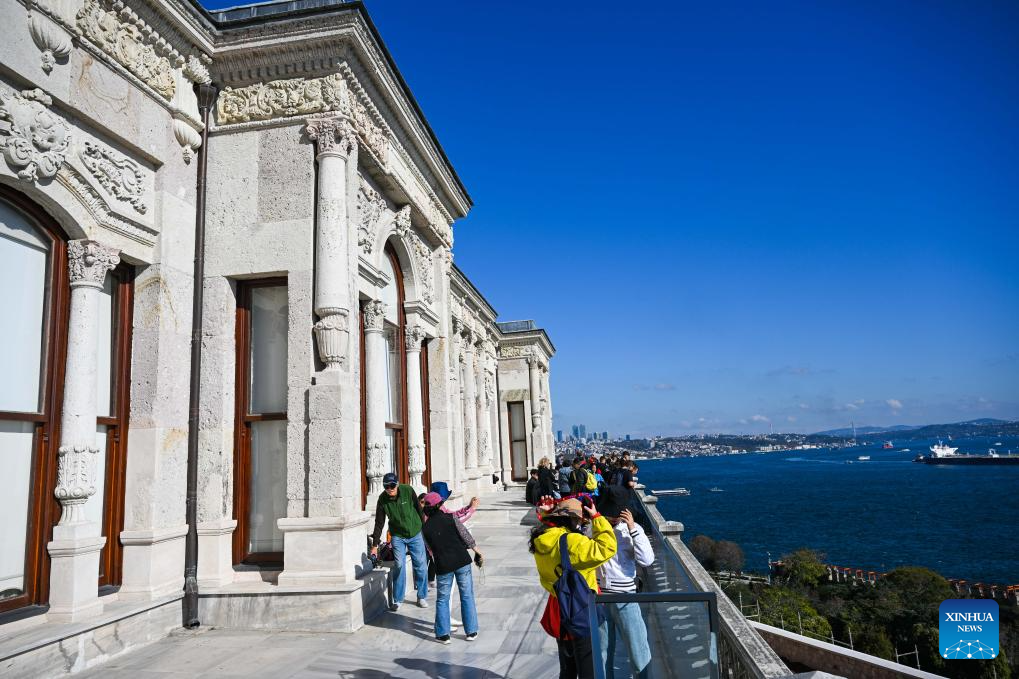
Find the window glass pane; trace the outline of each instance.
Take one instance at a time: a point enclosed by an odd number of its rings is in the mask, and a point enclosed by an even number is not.
[[[387,422],[396,423],[402,423],[402,378],[400,346],[397,328],[387,324],[385,335],[387,351]]]
[[[0,341],[0,373],[3,377],[3,388],[0,392],[0,410],[30,412],[37,412],[40,408],[40,383],[43,353],[43,334],[48,283],[48,245],[23,216],[5,203],[0,202],[0,289],[18,294],[6,294],[0,297],[0,318],[4,319],[3,337]]]
[[[277,526],[277,519],[286,517],[286,438],[287,422],[282,420],[251,423],[251,470],[248,551],[254,553],[283,551],[283,536]]]
[[[391,429],[386,429],[385,432],[387,449],[389,452],[389,458],[387,461],[387,465],[386,472],[396,472],[397,442],[396,432]]]
[[[0,542],[0,600],[24,594],[24,569],[31,472],[33,436],[34,428],[32,423],[24,422],[0,421],[0,449],[3,453],[5,484],[4,491],[0,496]]]
[[[382,270],[389,279],[390,283],[380,290],[380,299],[385,305],[385,319],[390,323],[395,325],[399,323],[399,300],[397,286],[398,282],[397,275],[388,256],[384,254],[382,258]]]
[[[111,363],[113,348],[113,306],[115,277],[108,273],[105,278],[103,290],[100,296],[99,307],[98,341],[97,352],[97,403],[99,416],[108,416],[112,415],[111,400]]]
[[[527,475],[526,442],[515,442],[511,444],[512,463],[512,467],[514,478],[525,478]]]
[[[526,441],[526,433],[523,402],[509,403],[510,428],[513,441]]]
[[[288,301],[286,286],[255,287],[251,291],[251,351],[250,364],[251,378],[250,413],[286,412],[287,382],[287,347]]]

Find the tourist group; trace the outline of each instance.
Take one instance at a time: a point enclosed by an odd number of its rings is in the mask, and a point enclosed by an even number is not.
[[[650,566],[655,558],[648,538],[629,510],[638,466],[625,454],[585,458],[578,450],[573,458],[558,455],[555,464],[546,457],[530,473],[525,499],[534,507],[539,524],[530,531],[529,550],[534,556],[539,583],[549,593],[540,617],[542,628],[557,641],[561,679],[595,677],[595,651],[593,647],[590,610],[596,593],[635,593],[642,587],[637,568]],[[394,474],[386,474],[377,502],[371,550],[372,561],[392,561],[392,612],[398,610],[406,594],[405,562],[411,558],[417,606],[427,608],[428,582],[434,580],[436,592],[434,632],[437,642],[451,644],[451,633],[462,627],[467,641],[478,639],[479,624],[473,589],[472,563],[482,567],[483,558],[466,524],[480,504],[477,498],[455,511],[444,506],[451,493],[446,482],[434,482],[427,493],[417,494],[412,486],[400,484]],[[617,638],[625,645],[633,677],[650,677],[650,651],[646,626],[637,602],[597,604],[596,613],[600,643],[598,660],[612,678]],[[462,621],[451,617],[450,602],[454,580],[459,593]],[[383,529],[388,521],[388,540],[382,541]]]

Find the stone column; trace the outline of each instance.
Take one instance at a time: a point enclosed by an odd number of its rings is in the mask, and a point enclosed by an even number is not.
[[[534,466],[541,457],[545,454],[541,420],[542,416],[540,396],[540,382],[539,371],[540,365],[537,357],[532,355],[527,358],[528,365],[532,431],[531,432],[531,451],[532,459],[528,460],[528,466]]]
[[[385,436],[387,384],[385,383],[387,352],[383,329],[384,324],[385,304],[377,300],[371,300],[364,306],[365,378],[366,390],[367,474],[369,482],[369,498],[374,497],[382,492],[382,478],[386,471],[386,460],[390,453]]]
[[[450,324],[451,329],[449,343],[449,370],[451,417],[452,424],[451,437],[453,447],[452,456],[453,471],[448,482],[455,484],[455,489],[459,490],[462,483],[465,466],[465,453],[464,430],[465,417],[463,409],[462,366],[461,356],[463,323],[458,319],[452,316]]]
[[[552,422],[552,415],[550,401],[549,366],[544,364],[541,369],[542,409],[542,429],[545,441],[545,454],[550,455],[555,450],[555,446]]]
[[[480,474],[478,467],[478,406],[477,385],[475,373],[475,364],[474,347],[476,340],[476,334],[471,329],[466,329],[464,333],[464,362],[463,371],[464,419],[465,467],[468,479],[474,480],[478,478]]]
[[[96,420],[98,415],[96,358],[98,346],[99,302],[106,274],[119,263],[119,252],[95,241],[75,240],[68,243],[67,251],[71,292],[58,466],[58,475],[55,493],[63,512],[48,547],[51,558],[49,619],[54,622],[73,622],[98,614],[102,610],[97,583],[100,551],[107,540],[101,536],[101,525],[85,520],[84,507],[96,490],[97,459],[100,451],[96,444]]]
[[[488,342],[484,339],[479,339],[476,344],[477,351],[476,372],[477,387],[478,459],[479,471],[487,476],[491,474],[491,447],[492,443],[490,410],[489,409],[489,396],[486,381],[488,357]]]
[[[421,346],[425,336],[424,330],[415,324],[406,326],[407,394],[407,410],[406,417],[410,483],[419,493],[426,490],[421,480],[426,467],[424,427],[421,374]]]
[[[276,521],[284,537],[284,568],[277,579],[280,586],[329,587],[347,583],[361,584],[355,579],[363,560],[369,514],[360,506],[360,460],[356,376],[350,357],[355,354],[349,331],[353,297],[350,237],[352,205],[351,194],[357,165],[358,143],[350,122],[338,114],[308,118],[305,132],[316,143],[317,187],[315,214],[314,291],[312,309],[319,320],[311,327],[323,369],[313,375],[313,383],[307,387],[307,449],[299,426],[288,432],[288,497],[287,516]],[[291,418],[295,419],[299,411],[291,406]]]
[[[348,335],[348,320],[351,307],[347,265],[348,239],[348,164],[356,168],[358,147],[354,131],[347,119],[337,116],[310,119],[306,128],[308,136],[317,143],[318,191],[316,210],[315,292],[314,309],[320,320],[313,326],[320,357],[328,374],[346,369]],[[325,383],[331,380],[322,375],[315,383]]]

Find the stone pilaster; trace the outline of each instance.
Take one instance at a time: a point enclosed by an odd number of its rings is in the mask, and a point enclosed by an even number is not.
[[[464,413],[463,408],[462,364],[461,354],[462,350],[462,337],[463,323],[457,318],[453,317],[450,321],[451,330],[449,340],[449,392],[451,416],[452,464],[453,468],[450,480],[459,488],[462,482],[465,469]]]
[[[100,451],[96,445],[97,393],[97,355],[99,331],[99,303],[105,277],[119,262],[119,252],[95,241],[77,240],[68,242],[67,252],[71,293],[63,396],[56,496],[62,507],[62,514],[48,547],[51,558],[50,589],[50,620],[72,622],[98,614],[102,609],[97,590],[99,553],[105,543],[99,524],[85,520],[84,506],[96,492],[97,459]]]
[[[486,386],[487,365],[489,353],[487,340],[483,336],[478,338],[475,345],[477,356],[475,376],[477,387],[477,404],[476,402],[478,429],[478,470],[486,476],[491,474],[491,452],[492,440],[488,390]]]
[[[315,293],[314,310],[320,320],[313,325],[320,358],[325,365],[326,371],[337,371],[346,368],[350,307],[350,293],[348,281],[348,180],[350,172],[357,164],[357,140],[350,122],[338,115],[310,119],[306,128],[307,136],[317,143],[318,189],[316,208]]]
[[[385,381],[386,372],[387,350],[383,332],[385,304],[379,300],[368,301],[364,308],[365,376],[366,391],[367,473],[369,484],[369,497],[374,497],[382,492],[382,478],[387,468],[386,460],[390,452],[385,438],[386,404],[386,391],[388,387]]]
[[[327,586],[353,582],[364,551],[368,515],[360,505],[360,457],[357,444],[356,375],[352,368],[350,326],[353,306],[352,277],[352,217],[352,195],[356,182],[358,143],[350,121],[339,115],[310,117],[304,131],[316,145],[317,187],[315,210],[314,294],[311,307],[318,319],[312,328],[323,369],[315,374],[308,391],[307,462],[303,455],[288,454],[288,492],[304,500],[288,502],[287,516],[276,521],[284,537],[284,569],[277,580],[281,586]],[[289,436],[288,447],[300,441],[299,437]]]
[[[536,356],[531,355],[527,358],[528,368],[532,431],[531,432],[531,449],[532,459],[528,460],[528,465],[533,466],[537,460],[546,454],[542,429],[542,419],[540,393],[540,365]]]
[[[477,383],[475,364],[475,351],[476,335],[473,330],[467,328],[464,332],[463,398],[464,410],[465,467],[468,479],[473,480],[477,479],[480,474],[478,467],[478,406]]]
[[[422,407],[421,358],[422,341],[425,337],[424,330],[416,324],[407,326],[405,335],[407,368],[407,411],[406,415],[410,484],[419,492],[424,492],[425,488],[422,482],[422,475],[426,468],[426,455]]]

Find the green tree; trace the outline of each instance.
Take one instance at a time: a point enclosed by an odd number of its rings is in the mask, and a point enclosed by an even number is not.
[[[817,586],[827,574],[827,570],[819,553],[809,549],[800,549],[782,557],[783,567],[783,581],[787,584],[801,587],[807,589],[811,589]]]
[[[708,571],[716,571],[716,566],[714,558],[715,546],[715,541],[709,537],[702,535],[697,535],[689,542],[688,547],[695,557]]]
[[[832,631],[827,619],[818,613],[806,596],[799,592],[783,586],[774,585],[763,588],[757,600],[761,610],[761,621],[766,624],[799,633],[802,625],[802,633],[823,638],[830,638]]]
[[[889,660],[894,660],[894,650],[892,642],[883,628],[877,625],[864,623],[864,624],[850,626],[853,642],[853,649],[857,651]]]

